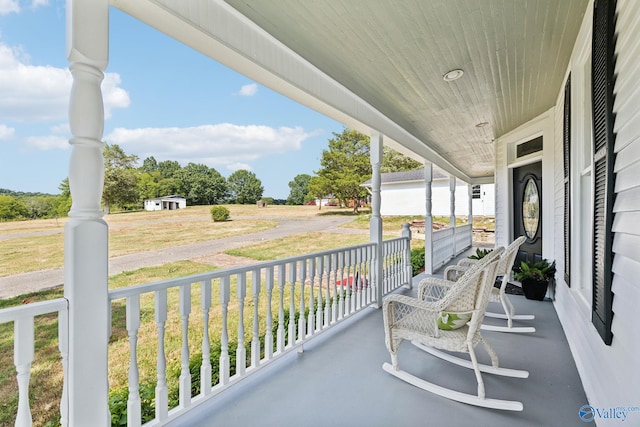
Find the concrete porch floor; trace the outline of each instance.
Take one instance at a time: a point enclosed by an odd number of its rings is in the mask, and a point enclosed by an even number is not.
[[[529,379],[519,379],[483,374],[487,397],[522,401],[524,405],[524,412],[500,411],[476,407],[452,401],[417,388],[394,377],[382,370],[382,364],[390,360],[384,341],[382,310],[366,309],[348,321],[321,335],[306,345],[303,353],[292,353],[197,407],[173,422],[172,426],[206,427],[211,426],[411,426],[436,425],[459,426],[584,426],[578,415],[579,408],[588,403],[564,334],[551,301],[530,301],[521,296],[510,295],[518,314],[535,314],[535,320],[515,322],[514,326],[535,326],[536,333],[520,334],[483,331],[483,335],[498,354],[502,367],[530,370]],[[476,381],[473,371],[450,364],[423,352],[405,341],[399,352],[400,365],[403,370],[443,386],[468,393],[476,393]],[[476,350],[481,363],[489,363],[488,356],[479,345]],[[423,274],[414,278],[414,291],[400,291],[413,294]],[[501,311],[499,304],[490,303],[491,311]],[[502,324],[498,319],[485,319],[485,323]]]

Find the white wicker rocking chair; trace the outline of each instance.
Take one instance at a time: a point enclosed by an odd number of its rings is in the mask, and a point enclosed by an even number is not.
[[[495,280],[495,273],[499,257],[504,249],[498,248],[464,272],[456,283],[436,278],[426,278],[419,283],[419,298],[414,298],[401,295],[391,295],[384,299],[383,309],[386,346],[390,353],[392,364],[384,363],[383,369],[393,375],[415,386],[453,400],[473,405],[497,409],[519,411],[523,410],[522,402],[486,398],[481,372],[520,378],[527,378],[529,372],[498,367],[498,356],[480,334],[480,327],[488,301],[490,290]],[[456,391],[432,383],[417,377],[399,368],[397,352],[402,340],[409,340],[417,347],[435,356],[458,365],[474,370],[478,386],[476,395]],[[467,323],[457,329],[443,330],[438,327],[438,319],[443,313],[461,315],[468,313],[472,316]],[[478,343],[482,343],[492,362],[491,366],[478,363],[474,349]],[[469,353],[471,360],[462,359],[439,350]]]
[[[504,251],[497,267],[496,276],[502,276],[501,287],[492,289],[489,301],[501,303],[505,314],[486,311],[485,316],[487,317],[503,319],[507,320],[507,326],[500,326],[484,324],[480,327],[484,330],[503,332],[524,333],[531,333],[535,332],[535,327],[513,327],[513,320],[532,320],[536,317],[533,315],[516,315],[514,308],[505,291],[511,271],[517,255],[518,249],[526,239],[524,235],[513,241]],[[479,260],[463,259],[457,265],[446,267],[444,277],[449,280],[454,280],[463,272],[473,265]]]

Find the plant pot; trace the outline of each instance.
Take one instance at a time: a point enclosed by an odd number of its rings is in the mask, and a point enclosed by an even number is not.
[[[523,292],[526,298],[529,299],[542,301],[545,297],[547,291],[548,285],[548,281],[539,281],[528,279],[526,279],[521,282]]]

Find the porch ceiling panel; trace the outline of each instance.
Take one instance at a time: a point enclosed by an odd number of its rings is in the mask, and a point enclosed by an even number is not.
[[[229,5],[316,68],[360,98],[412,137],[404,140],[391,132],[391,138],[415,153],[422,154],[412,145],[416,140],[452,166],[443,165],[446,171],[456,170],[471,178],[493,176],[494,152],[491,141],[552,107],[560,89],[579,27],[587,6],[588,0],[385,0],[314,0],[223,0]],[[153,0],[186,22],[202,22],[202,16],[210,16],[212,5],[221,3],[214,0],[171,1]],[[441,76],[456,67],[465,70],[462,79],[446,83]],[[112,0],[115,5],[126,6],[128,0]],[[353,114],[342,106],[334,106],[347,115]],[[480,128],[475,125],[487,121],[487,126]],[[298,81],[295,89],[305,91]],[[149,22],[149,17],[137,16]]]

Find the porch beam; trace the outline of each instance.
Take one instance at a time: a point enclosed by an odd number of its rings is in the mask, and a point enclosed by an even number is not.
[[[375,133],[370,136],[370,161],[372,168],[371,192],[372,196],[372,213],[370,221],[370,241],[376,244],[373,265],[373,282],[376,286],[376,307],[382,308],[382,298],[384,293],[382,279],[383,279],[382,248],[382,229],[381,206],[381,167],[383,148],[383,135],[380,133]]]
[[[426,194],[424,235],[425,241],[425,274],[433,274],[433,234],[432,199],[432,163],[425,162],[424,168],[425,194]]]
[[[68,395],[68,418],[70,426],[109,426],[107,354],[109,322],[108,275],[108,226],[102,218],[101,201],[104,178],[103,144],[101,140],[104,124],[104,109],[100,84],[103,79],[108,60],[108,34],[109,0],[68,0],[66,5],[67,13],[66,31],[67,55],[73,80],[70,97],[69,114],[71,154],[69,164],[69,184],[73,202],[69,215],[70,219],[65,226],[64,293],[69,302],[69,366],[67,391]]]

